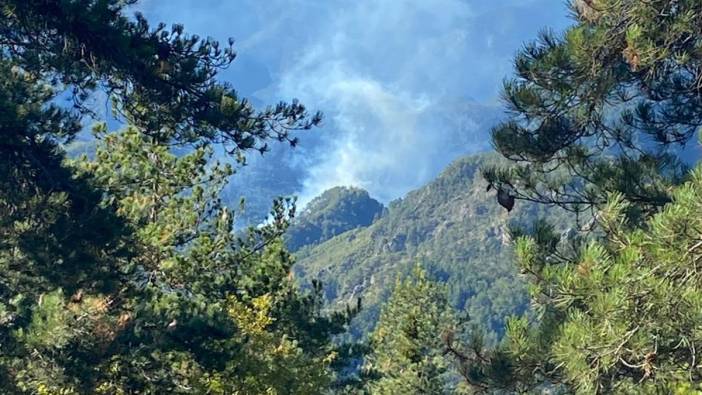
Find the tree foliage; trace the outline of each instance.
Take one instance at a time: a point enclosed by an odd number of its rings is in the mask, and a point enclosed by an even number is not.
[[[700,355],[702,308],[702,165],[689,172],[681,152],[702,124],[702,9],[698,0],[573,0],[571,6],[576,24],[561,34],[547,32],[516,55],[516,77],[505,83],[504,96],[512,116],[493,130],[493,144],[510,163],[486,155],[457,161],[433,183],[384,208],[361,190],[337,188],[314,201],[288,237],[283,237],[296,213],[292,199],[276,199],[267,222],[235,233],[236,213],[222,203],[222,189],[234,172],[230,161],[215,161],[214,152],[222,148],[243,162],[248,151],[266,151],[269,140],[296,142],[293,132],[317,126],[321,119],[295,100],[257,111],[217,74],[235,59],[234,47],[185,33],[182,25],[150,27],[143,16],[124,13],[136,0],[9,0],[0,2],[0,388],[7,394],[306,394],[356,390],[379,394],[468,392],[695,393],[702,391]],[[83,129],[92,96],[104,93],[112,101],[113,113],[127,126],[112,132],[102,122],[94,126],[94,155],[68,159],[62,147]],[[340,345],[361,303],[339,312],[323,309],[323,298],[353,302],[362,293],[371,297],[361,329],[378,320],[365,347]],[[303,292],[291,272],[295,261],[284,242],[300,248],[297,274],[325,277],[327,286],[314,279]],[[533,309],[525,313],[524,286],[509,263],[508,241],[514,241],[517,269],[525,280]],[[543,205],[514,205],[518,199],[564,208],[577,216],[548,213],[555,227],[544,219]],[[484,203],[492,188],[511,217]],[[384,287],[396,273],[410,273],[391,290]],[[486,192],[476,183],[481,165],[489,186]],[[62,94],[74,99],[71,108],[56,105]],[[420,258],[428,269],[410,266]],[[504,319],[511,314],[502,343]]]
[[[670,201],[670,187],[681,182],[687,169],[677,155],[702,124],[700,33],[702,28],[702,15],[697,1],[576,0],[571,5],[577,24],[560,35],[545,31],[538,41],[528,44],[515,58],[516,78],[506,81],[504,88],[504,98],[512,117],[493,130],[493,144],[500,153],[515,162],[515,166],[487,168],[484,173],[491,185],[515,197],[563,207],[578,212],[605,206],[609,193],[619,193],[630,203],[630,218],[644,218]]]
[[[27,298],[26,324],[13,318],[13,331],[6,336],[14,352],[2,360],[9,378],[22,391],[36,391],[40,388],[58,388],[84,393],[130,393],[136,392],[205,393],[301,393],[322,392],[334,378],[329,366],[336,355],[329,337],[343,331],[349,317],[343,314],[322,315],[319,289],[305,296],[297,291],[288,275],[294,260],[283,248],[281,237],[288,223],[289,210],[284,201],[276,203],[270,225],[250,230],[246,236],[236,239],[232,228],[235,214],[219,203],[218,192],[232,170],[227,166],[209,166],[211,151],[203,147],[179,158],[133,127],[121,133],[105,135],[93,162],[84,158],[74,164],[96,189],[103,191],[101,206],[112,209],[130,231],[131,252],[110,273],[119,287],[94,289],[97,277],[85,275],[88,286],[76,281],[69,290],[50,282],[45,293],[14,294],[11,299]]]
[[[511,358],[510,375],[503,383],[512,381],[516,388],[530,388],[546,383],[562,383],[580,393],[669,393],[680,387],[700,391],[699,340],[699,307],[702,302],[702,289],[697,267],[700,261],[701,234],[700,219],[702,184],[702,169],[698,166],[691,174],[689,182],[679,187],[672,195],[673,202],[649,220],[645,228],[631,227],[625,214],[628,203],[621,195],[614,195],[601,213],[603,224],[608,227],[609,235],[605,240],[591,242],[580,251],[576,264],[563,264],[545,252],[538,235],[522,236],[516,242],[519,268],[532,279],[531,295],[543,317],[540,324],[532,327],[525,319],[513,320],[509,325],[507,341],[495,355],[502,358],[506,354]]]
[[[517,163],[510,167],[484,169],[484,176],[501,193],[581,212],[592,208],[597,225],[595,232],[562,236],[546,223],[538,220],[529,231],[514,234],[518,267],[528,280],[537,320],[511,319],[505,342],[483,360],[472,360],[474,370],[496,372],[494,366],[502,366],[502,378],[486,375],[475,388],[532,391],[548,387],[566,392],[589,393],[696,393],[700,391],[698,345],[700,292],[697,271],[700,243],[699,204],[702,181],[699,167],[688,173],[682,163],[681,148],[692,139],[702,123],[700,60],[702,12],[697,1],[658,1],[596,0],[571,2],[577,24],[562,35],[544,34],[538,43],[528,45],[516,58],[517,78],[505,84],[505,98],[514,117],[492,132],[497,151]]]
[[[122,13],[133,1],[54,0],[1,2],[0,39],[0,121],[0,297],[0,379],[3,393],[73,394],[78,393],[323,393],[335,378],[331,366],[340,364],[331,336],[343,332],[353,311],[322,314],[320,287],[301,293],[293,283],[289,273],[294,261],[280,239],[294,212],[289,200],[276,201],[266,225],[234,234],[235,213],[220,203],[220,190],[232,172],[231,165],[214,163],[212,154],[217,144],[240,157],[249,149],[264,150],[267,139],[294,141],[290,131],[309,128],[319,122],[319,116],[308,117],[303,106],[296,102],[256,111],[227,85],[216,81],[217,72],[234,60],[232,48],[220,49],[218,42],[185,35],[182,26],[150,28],[142,16],[131,19]],[[91,113],[86,100],[96,91],[105,91],[114,103],[114,111],[131,125],[120,132],[108,133],[103,123],[95,127],[95,137],[99,142],[94,157],[67,161],[61,145],[81,131],[83,116]],[[58,93],[70,90],[76,106],[68,110],[55,104]],[[174,155],[172,146],[189,145],[191,149]]]
[[[226,47],[213,40],[186,34],[182,25],[174,24],[169,30],[164,23],[152,29],[145,18],[139,14],[133,19],[124,15],[125,8],[138,0],[38,0],[3,1],[0,28],[0,42],[8,57],[25,71],[58,88],[71,90],[78,110],[90,110],[83,104],[93,90],[103,89],[113,101],[115,110],[131,124],[161,141],[175,143],[222,143],[234,154],[250,149],[266,150],[266,139],[295,142],[289,131],[309,128],[319,123],[320,115],[308,116],[304,106],[297,102],[280,104],[258,112],[230,86],[216,80],[217,73],[231,63],[235,57],[231,39]]]
[[[446,394],[450,387],[449,366],[442,352],[443,337],[448,331],[453,331],[457,321],[448,303],[445,291],[439,284],[427,279],[427,273],[417,265],[407,278],[397,281],[391,297],[385,305],[375,328],[370,337],[371,352],[367,359],[365,368],[378,377],[369,383],[368,389],[371,394]]]

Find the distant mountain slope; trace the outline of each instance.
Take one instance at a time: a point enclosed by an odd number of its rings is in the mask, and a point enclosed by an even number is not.
[[[286,239],[286,244],[291,251],[295,251],[305,246],[321,243],[337,235],[352,229],[368,226],[383,215],[384,207],[381,203],[370,197],[367,191],[358,188],[348,187],[336,187],[326,191],[311,201],[300,215],[296,218],[288,232]]]
[[[454,162],[431,183],[408,194],[405,198],[391,203],[387,214],[369,226],[345,232],[321,244],[309,246],[297,252],[296,276],[304,283],[307,279],[316,278],[323,281],[327,298],[334,303],[352,302],[359,296],[363,297],[364,310],[352,329],[354,335],[363,335],[373,326],[379,313],[379,306],[387,297],[398,275],[407,272],[417,260],[435,276],[446,283],[453,304],[468,313],[473,321],[482,325],[496,338],[502,335],[506,316],[523,312],[527,307],[527,299],[524,287],[515,270],[507,237],[507,229],[510,222],[527,223],[544,214],[543,208],[528,204],[520,204],[509,214],[496,203],[494,193],[488,193],[479,171],[481,165],[499,160],[495,154],[481,154],[463,158]]]

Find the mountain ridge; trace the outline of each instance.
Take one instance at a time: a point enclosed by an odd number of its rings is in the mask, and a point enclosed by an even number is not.
[[[344,232],[356,228],[368,226],[383,215],[386,209],[381,203],[371,197],[368,192],[360,188],[354,187],[338,186],[325,191],[308,203],[301,214],[295,218],[286,235],[286,245],[292,251],[296,251],[308,245],[319,244]]]
[[[344,232],[319,244],[305,247],[296,252],[295,274],[302,284],[313,278],[322,280],[326,297],[332,306],[354,303],[357,297],[362,297],[364,309],[352,327],[352,335],[362,337],[375,323],[383,301],[387,298],[396,278],[408,272],[415,263],[419,262],[435,277],[445,284],[452,304],[478,322],[487,323],[483,326],[493,341],[502,336],[507,316],[527,311],[528,303],[525,287],[513,265],[508,228],[513,225],[525,225],[546,214],[544,207],[526,203],[520,204],[510,213],[505,212],[486,189],[479,170],[481,166],[502,160],[494,152],[464,156],[450,164],[437,178],[425,185],[390,203],[386,214],[369,225]]]

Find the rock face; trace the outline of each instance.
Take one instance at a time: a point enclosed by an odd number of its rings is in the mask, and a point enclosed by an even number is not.
[[[487,192],[479,170],[481,165],[499,160],[494,154],[480,154],[456,160],[434,181],[398,200],[391,202],[385,214],[371,223],[339,234],[322,243],[309,243],[297,252],[296,277],[303,282],[316,278],[323,282],[326,296],[331,302],[341,305],[358,296],[362,296],[364,309],[351,328],[356,336],[362,336],[373,327],[383,303],[392,289],[398,276],[408,272],[415,263],[419,262],[434,276],[446,284],[452,303],[459,309],[467,312],[476,323],[485,323],[485,329],[495,338],[502,336],[506,317],[524,312],[527,307],[526,291],[513,263],[511,244],[506,242],[506,229],[511,225],[527,225],[536,218],[546,216],[543,208],[518,202],[510,214],[497,204],[494,193]],[[380,212],[377,206],[371,212]],[[371,215],[366,213],[365,223]],[[316,236],[309,239],[324,239]]]
[[[346,187],[335,187],[325,192],[313,200],[309,204],[299,217],[295,220],[288,232],[286,240],[288,248],[292,251],[296,251],[305,246],[319,244],[349,230],[370,225],[384,214],[384,206],[376,200],[370,197],[367,191],[358,188]]]

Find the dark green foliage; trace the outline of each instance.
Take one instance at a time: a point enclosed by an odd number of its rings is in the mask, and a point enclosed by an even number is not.
[[[409,276],[397,281],[391,296],[383,308],[378,322],[370,337],[371,352],[363,369],[370,371],[375,378],[366,385],[370,394],[438,394],[449,393],[451,385],[451,376],[448,362],[443,353],[443,344],[447,333],[454,331],[457,323],[446,297],[445,289],[427,278],[427,273],[417,265]]]
[[[296,141],[290,132],[319,124],[297,101],[258,111],[215,77],[234,60],[233,48],[185,34],[181,26],[150,28],[143,17],[122,15],[133,0],[28,0],[0,2],[0,390],[9,394],[309,394],[348,390],[390,394],[463,392],[699,393],[702,293],[699,263],[702,258],[702,167],[688,174],[678,154],[702,124],[702,13],[699,0],[579,0],[572,3],[577,24],[559,37],[547,33],[516,56],[517,77],[505,84],[505,97],[513,116],[493,131],[493,143],[508,162],[488,154],[457,160],[436,180],[386,208],[359,189],[334,188],[312,202],[287,235],[300,263],[284,247],[284,236],[295,213],[291,200],[275,201],[268,222],[234,233],[235,213],[222,203],[222,189],[234,169],[214,160],[213,153],[222,148],[242,161],[247,150],[265,151],[267,140]],[[129,126],[116,133],[97,123],[90,156],[66,158],[63,148],[81,129],[88,96],[101,90],[109,94],[114,110]],[[52,103],[63,90],[72,90],[75,108],[63,110]],[[346,328],[360,307],[359,296],[367,307],[349,335]],[[322,309],[324,297],[347,309],[339,313]],[[370,333],[367,345],[338,344]],[[492,202],[492,187],[509,214]],[[292,267],[308,289],[299,291]],[[546,204],[515,204],[515,199]],[[527,295],[534,306],[527,313]]]
[[[369,226],[372,222],[382,216],[384,209],[383,205],[369,196],[368,192],[357,188],[341,187],[335,187],[325,192],[311,201],[305,209],[292,224],[287,233],[286,243],[292,252],[308,245],[319,244],[339,234],[352,229]]]
[[[133,20],[123,14],[124,8],[137,0],[20,0],[1,3],[0,44],[14,62],[28,72],[55,86],[72,88],[77,107],[86,111],[83,101],[96,88],[105,89],[115,103],[115,110],[126,117],[128,122],[164,142],[187,143],[222,143],[232,154],[251,149],[266,150],[266,139],[295,142],[289,131],[310,128],[320,122],[319,113],[309,118],[300,102],[286,103],[258,112],[230,86],[215,81],[218,71],[228,66],[235,58],[231,40],[226,48],[215,41],[185,34],[182,25],[173,25],[170,30],[162,23],[153,30],[140,14]]]
[[[702,51],[702,9],[698,1],[573,0],[572,5],[577,24],[560,37],[547,34],[516,57],[517,79],[506,84],[505,96],[514,118],[494,130],[493,139],[497,150],[515,163],[510,167],[489,167],[483,172],[492,186],[515,197],[563,207],[579,213],[590,208],[596,215],[589,232],[564,238],[543,222],[536,222],[529,231],[516,235],[516,255],[519,269],[528,280],[536,320],[511,319],[505,342],[482,359],[469,361],[472,370],[497,373],[496,366],[503,366],[501,377],[490,374],[477,375],[477,389],[537,390],[547,385],[566,392],[589,393],[699,393],[701,381],[698,350],[700,289],[698,270],[700,238],[700,194],[702,183],[699,167],[688,174],[681,163],[680,150],[702,126]]]
[[[691,181],[680,187],[672,194],[673,202],[649,220],[646,227],[631,229],[625,213],[628,204],[621,195],[614,196],[600,214],[601,220],[609,232],[606,239],[588,244],[581,249],[573,264],[560,262],[544,250],[543,238],[537,235],[521,236],[516,243],[519,268],[531,278],[531,294],[541,318],[539,325],[530,325],[525,319],[513,320],[509,325],[507,340],[490,358],[492,364],[506,360],[510,362],[499,385],[510,385],[514,388],[535,388],[546,383],[563,383],[579,393],[697,393],[700,389],[699,352],[696,345],[699,341],[699,315],[702,292],[697,267],[699,263],[702,180],[702,168],[698,167],[691,175]]]
[[[188,392],[188,387],[204,393],[206,388],[221,388],[214,392],[284,390],[299,394],[323,390],[331,378],[324,361],[332,354],[330,336],[343,331],[348,318],[343,315],[322,316],[319,294],[302,295],[297,292],[288,278],[293,259],[282,247],[281,236],[287,225],[288,209],[283,201],[275,205],[269,225],[248,232],[244,238],[234,239],[233,213],[221,205],[217,196],[232,170],[227,166],[216,165],[206,171],[211,151],[201,148],[178,158],[134,129],[128,129],[123,134],[104,136],[104,146],[97,151],[95,162],[82,165],[106,193],[107,200],[116,204],[117,212],[134,226],[142,252],[131,263],[132,294],[124,296],[125,320],[111,346],[113,353],[109,355],[109,367],[94,375],[95,382],[129,392]],[[270,347],[279,338],[291,340],[275,345],[283,350],[269,366],[265,354],[256,363],[257,354]],[[284,371],[278,371],[278,362],[287,361]],[[173,358],[182,366],[174,371]]]
[[[102,193],[94,190],[86,177],[78,176],[62,163],[63,156],[54,139],[73,134],[79,126],[75,117],[46,103],[54,94],[33,77],[6,61],[0,61],[0,109],[2,141],[0,145],[0,350],[0,377],[10,391],[30,378],[19,381],[10,378],[27,365],[22,358],[35,350],[54,352],[56,345],[74,349],[77,354],[87,351],[71,343],[67,331],[72,330],[56,311],[70,297],[79,293],[93,294],[112,293],[126,282],[118,268],[132,254],[126,249],[131,239],[123,221],[102,204]],[[44,365],[36,359],[34,368],[50,377],[53,367]]]
[[[221,144],[231,153],[241,154],[248,149],[263,150],[269,138],[295,142],[288,132],[317,124],[319,117],[308,118],[300,103],[284,104],[257,113],[228,86],[215,82],[216,73],[234,59],[231,49],[220,50],[216,42],[185,36],[180,26],[150,30],[141,16],[132,21],[121,13],[131,1],[9,1],[0,4],[0,122],[0,389],[2,393],[70,394],[183,393],[318,393],[326,391],[334,378],[331,365],[344,365],[330,342],[332,336],[343,332],[354,309],[344,313],[322,314],[319,286],[301,294],[291,280],[292,257],[283,247],[281,237],[293,212],[289,201],[277,201],[268,224],[237,236],[232,232],[234,213],[222,205],[218,195],[232,171],[230,166],[212,163],[213,144]],[[86,96],[104,88],[114,101],[114,109],[133,125],[121,132],[108,135],[103,125],[96,126],[97,149],[92,157],[67,161],[61,147],[80,131]],[[50,104],[59,91],[73,88],[76,109],[64,110]],[[193,151],[173,154],[171,146],[195,143]]]
[[[686,171],[677,154],[691,139],[702,122],[701,47],[702,17],[698,1],[577,0],[571,3],[577,24],[560,36],[545,31],[538,41],[527,45],[515,59],[517,77],[505,83],[504,98],[513,117],[493,130],[493,142],[498,152],[515,162],[513,166],[485,168],[484,175],[500,191],[505,191],[517,198],[559,206],[578,212],[603,207],[610,193],[620,193],[631,203],[629,217],[641,220],[670,201],[670,187],[681,182]]]
[[[228,166],[209,167],[211,151],[203,147],[179,158],[134,128],[105,136],[99,127],[98,136],[102,141],[93,163],[84,159],[74,162],[82,171],[74,173],[103,192],[98,207],[111,208],[129,231],[129,254],[122,256],[80,256],[81,277],[75,278],[55,260],[46,275],[40,271],[30,284],[10,270],[23,255],[21,249],[2,250],[3,274],[8,276],[6,295],[11,304],[2,305],[4,353],[0,365],[9,388],[16,392],[63,393],[206,393],[259,392],[318,393],[329,387],[334,376],[329,368],[336,355],[330,337],[343,332],[350,317],[346,314],[322,315],[320,288],[303,295],[297,291],[289,275],[294,260],[283,248],[281,237],[288,223],[289,209],[285,202],[276,203],[268,226],[249,230],[245,236],[236,240],[233,231],[233,213],[221,205],[217,196],[231,171]],[[109,235],[63,234],[54,229],[50,236],[83,236],[73,241],[80,243]],[[23,224],[16,219],[7,233],[12,236]],[[98,274],[109,275],[114,285],[108,288]],[[114,260],[116,264],[96,274],[94,270]],[[27,269],[42,268],[41,264],[26,260]],[[29,253],[36,251],[37,246],[27,246]]]

